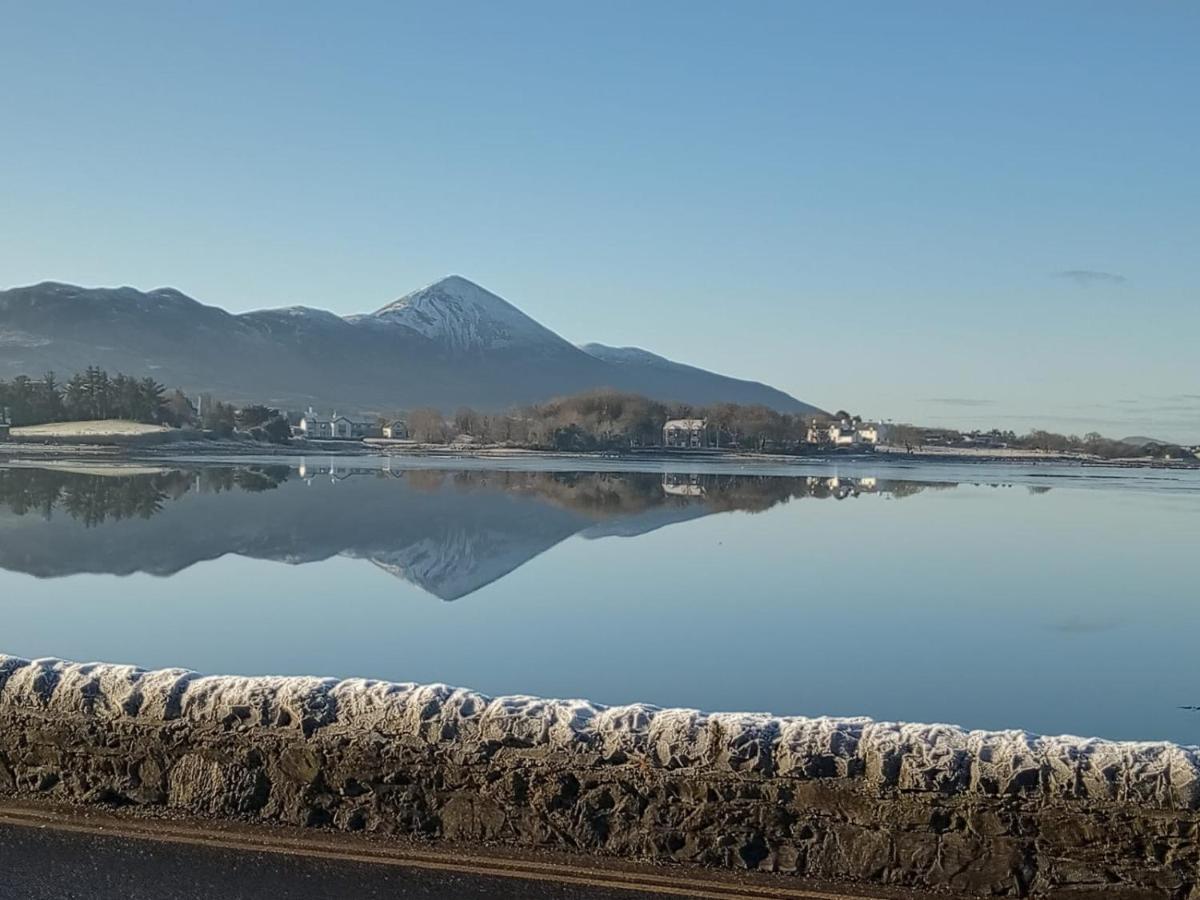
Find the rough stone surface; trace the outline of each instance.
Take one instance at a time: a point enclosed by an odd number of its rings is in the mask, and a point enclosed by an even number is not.
[[[1200,898],[1200,750],[1167,743],[1127,743],[1011,732],[967,732],[954,727],[702,712],[519,697],[493,698],[445,686],[292,678],[203,677],[180,669],[151,672],[123,666],[0,657],[0,792],[73,801],[165,806],[203,815],[244,816],[291,824],[590,851],[612,855],[941,889],[967,894],[1083,898]]]

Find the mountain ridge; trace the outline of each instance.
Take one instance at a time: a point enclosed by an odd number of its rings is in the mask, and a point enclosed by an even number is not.
[[[89,288],[52,281],[0,291],[0,378],[54,371],[68,374],[91,365],[153,376],[168,386],[236,401],[258,401],[280,406],[328,405],[361,412],[432,406],[445,409],[465,405],[494,410],[592,389],[609,388],[644,394],[659,400],[704,405],[717,402],[761,403],[784,412],[812,414],[821,410],[773,387],[675,362],[639,348],[625,348],[626,357],[602,344],[576,346],[508,301],[461,276],[450,275],[368,313],[343,316],[312,306],[291,306],[234,313],[200,301],[171,286],[142,291],[131,287]]]

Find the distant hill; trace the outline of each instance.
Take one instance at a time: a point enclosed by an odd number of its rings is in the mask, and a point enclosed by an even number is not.
[[[137,375],[150,374],[165,385],[234,401],[258,401],[292,409],[313,406],[367,412],[431,405],[448,411],[462,405],[498,409],[602,387],[632,391],[667,402],[763,404],[784,412],[808,414],[821,411],[777,389],[674,362],[636,348],[617,349],[591,344],[578,348],[504,300],[461,276],[450,276],[370,313],[344,317],[304,306],[236,314],[200,303],[174,289],[86,288],[50,282],[0,292],[0,379],[54,371],[66,375],[92,364]]]
[[[700,402],[758,403],[783,411],[810,414],[824,412],[808,404],[800,404],[804,409],[794,408],[798,401],[784,392],[757,382],[740,380],[667,359],[634,347],[616,348],[594,343],[581,346],[586,353],[620,370],[630,382],[655,385],[655,395],[661,399],[674,399],[695,395],[708,398]]]

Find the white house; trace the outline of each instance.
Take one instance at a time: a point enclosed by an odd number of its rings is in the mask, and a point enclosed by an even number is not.
[[[858,427],[858,432],[859,442],[863,444],[876,445],[879,440],[879,434],[877,425],[873,423],[860,423]]]
[[[384,438],[394,440],[407,440],[409,436],[409,432],[407,424],[404,420],[394,420],[386,423],[383,427],[382,432]]]
[[[707,419],[675,419],[666,421],[663,427],[663,446],[671,448],[701,448],[706,446]]]
[[[310,411],[301,418],[299,429],[305,437],[312,439],[332,437],[332,423],[330,419],[317,416]]]
[[[336,413],[330,418],[319,416],[310,408],[301,420],[300,431],[309,439],[360,439],[375,435],[376,427],[373,423],[358,421]]]
[[[355,421],[346,416],[335,415],[331,423],[333,431],[333,437],[339,439],[349,439],[366,437],[371,426],[367,423]]]
[[[825,424],[812,423],[808,432],[808,443],[847,449],[873,449],[878,442],[878,427],[872,423],[864,423],[859,417],[842,417],[836,422]]]

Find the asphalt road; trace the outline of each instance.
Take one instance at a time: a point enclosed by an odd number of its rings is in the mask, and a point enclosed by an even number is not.
[[[902,889],[881,891],[767,875],[652,865],[590,855],[403,840],[247,822],[203,820],[0,798],[0,900],[341,900],[410,900],[482,900],[665,900],[682,897],[694,900],[923,900]]]
[[[634,890],[559,884],[548,881],[459,873],[171,843],[61,831],[52,828],[0,825],[0,897],[4,900],[266,900],[361,900],[422,898],[426,900],[572,900],[659,900],[667,895]]]

